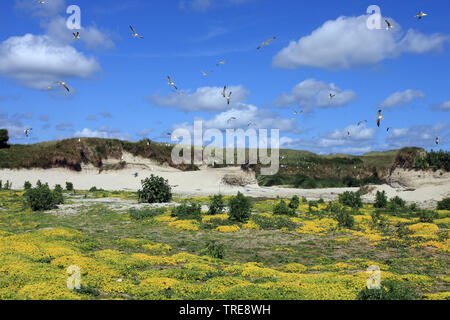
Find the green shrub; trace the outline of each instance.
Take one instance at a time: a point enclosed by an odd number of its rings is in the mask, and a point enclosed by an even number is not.
[[[90,188],[89,191],[90,192],[96,192],[105,191],[102,189],[97,189],[96,186],[94,186]]]
[[[59,197],[58,192],[52,191],[47,184],[44,185],[40,184],[40,186],[27,190],[24,194],[25,203],[34,211],[40,211],[54,209],[56,206]]]
[[[340,195],[339,196],[339,202],[344,205],[347,206],[354,208],[361,208],[362,204],[361,195],[359,191],[357,192],[353,192],[347,191]]]
[[[6,129],[0,129],[0,149],[3,148],[7,148],[10,146],[8,145],[9,137],[8,130]]]
[[[222,244],[217,244],[216,241],[212,240],[207,243],[205,250],[208,256],[218,259],[223,259],[225,252],[224,245]]]
[[[294,210],[297,210],[298,206],[299,208],[300,202],[299,197],[296,195],[294,195],[291,199],[289,205],[288,204],[289,208],[290,208]]]
[[[217,195],[215,195],[211,197],[210,196],[210,201],[208,214],[210,215],[214,215],[223,213],[225,209],[226,205],[221,194]]]
[[[387,201],[386,193],[385,191],[379,192],[381,191],[377,191],[376,195],[376,199],[374,205],[375,208],[386,208],[388,200]]]
[[[428,210],[420,210],[418,213],[418,215],[420,222],[425,223],[433,223],[434,219],[436,219],[438,216],[437,212]]]
[[[200,220],[201,218],[201,204],[197,203],[185,201],[179,206],[175,207],[172,211],[171,215],[172,217],[176,217],[182,219],[191,220],[189,219]]]
[[[32,184],[28,181],[25,181],[24,186],[24,190],[28,190],[32,188]]]
[[[369,289],[366,287],[358,293],[356,300],[417,300],[421,299],[421,295],[416,292],[414,288],[410,285],[399,281],[390,280],[388,281],[382,281],[380,289]]]
[[[398,196],[395,197],[390,199],[389,203],[387,204],[387,208],[390,209],[405,209],[406,207],[406,202]]]
[[[165,213],[166,209],[164,208],[146,208],[138,209],[132,208],[129,210],[130,218],[133,220],[141,220],[154,217],[158,215],[161,215]]]
[[[55,205],[62,204],[64,203],[63,188],[60,186],[62,185],[56,184],[53,192],[54,200]]]
[[[354,218],[349,211],[348,211],[344,209],[340,209],[335,212],[334,215],[334,219],[337,221],[340,228],[346,228],[351,229],[354,225]]]
[[[12,186],[12,183],[9,182],[9,180],[7,180],[3,187],[3,190],[10,190]]]
[[[282,200],[278,204],[274,206],[273,213],[273,214],[278,215],[282,215],[293,216],[296,214],[295,209],[290,208],[285,202],[286,201]]]
[[[66,190],[68,191],[72,191],[74,190],[73,183],[69,182],[66,182]]]
[[[370,214],[372,219],[372,225],[376,227],[383,228],[387,226],[388,225],[388,221],[386,217],[382,216],[380,211],[378,210],[375,211]]]
[[[242,193],[238,192],[237,196],[230,198],[229,203],[230,213],[229,211],[230,220],[232,220],[240,222],[244,222],[248,220],[250,216],[251,212],[252,206],[251,200],[243,195]]]
[[[152,173],[151,177],[141,180],[142,190],[137,191],[139,202],[144,203],[163,203],[171,201],[172,195],[171,188],[167,180],[161,177],[155,176]]]
[[[258,214],[252,216],[252,221],[260,227],[260,229],[265,230],[279,230],[283,228],[285,228],[289,230],[293,230],[299,226],[287,217],[282,216],[270,217],[265,216]]]
[[[321,198],[316,202],[319,204],[324,204],[325,202],[323,198]]]
[[[450,198],[447,198],[443,199],[444,200],[438,202],[437,205],[437,210],[450,210]]]

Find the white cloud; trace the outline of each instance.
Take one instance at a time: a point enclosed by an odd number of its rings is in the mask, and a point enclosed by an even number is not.
[[[109,128],[105,127],[101,127],[96,130],[88,129],[90,128],[85,128],[81,131],[77,131],[74,135],[74,137],[78,137],[82,138],[83,137],[88,138],[86,137],[98,138],[111,139],[130,140],[131,136],[129,134],[120,132],[120,131],[121,130],[115,129],[110,130]]]
[[[90,76],[101,68],[95,59],[85,57],[83,53],[79,52],[73,47],[66,45],[61,45],[52,41],[47,35],[37,36],[31,34],[27,34],[21,37],[11,37],[0,44],[0,72],[6,76],[14,79],[26,86],[37,89],[45,89],[49,86],[54,85],[56,81],[73,77],[85,78]]]
[[[408,146],[427,147],[437,147],[435,144],[435,138],[438,137],[440,138],[440,144],[448,143],[448,139],[450,134],[450,124],[446,123],[438,123],[433,126],[427,125],[412,126],[405,128],[393,129],[392,132],[387,139],[388,146],[391,148],[400,148]]]
[[[286,107],[295,104],[301,106],[306,111],[310,111],[317,107],[322,108],[343,106],[357,99],[356,93],[350,90],[344,91],[337,87],[336,87],[334,83],[327,84],[323,82],[312,79],[308,79],[296,85],[292,90],[290,94],[283,93],[280,97],[275,100],[275,105],[282,107]],[[335,94],[335,98],[330,99],[329,93]]]
[[[246,96],[250,93],[241,85],[237,86],[232,86],[227,89],[227,95],[231,90],[232,93],[230,105],[227,104],[227,99],[222,96],[223,88],[217,87],[204,87],[198,88],[195,92],[191,93],[187,92],[183,94],[171,93],[164,97],[160,97],[157,93],[147,98],[147,101],[161,107],[177,107],[187,111],[222,111],[236,106],[246,100]]]
[[[410,29],[402,40],[401,26],[392,19],[388,19],[395,27],[390,30],[368,30],[366,22],[369,15],[364,15],[357,17],[348,17],[342,16],[334,20],[328,21],[309,35],[301,38],[297,41],[292,41],[273,58],[273,66],[292,69],[302,67],[313,67],[331,69],[345,69],[355,66],[362,66],[374,64],[388,58],[395,58],[404,53],[410,53],[421,54],[442,49],[444,43],[450,40],[449,35],[434,34],[426,35]]]
[[[396,92],[390,95],[385,101],[381,103],[382,108],[400,107],[405,106],[410,102],[416,99],[423,99],[427,96],[422,91],[418,90],[415,90],[410,89],[400,92]]]
[[[30,13],[35,16],[42,17],[52,17],[60,12],[64,9],[66,5],[65,0],[47,0],[45,4],[41,4],[37,1],[23,0],[15,0],[15,9],[22,10]]]
[[[447,101],[445,102],[440,105],[435,107],[436,110],[446,111],[450,111],[450,101]]]

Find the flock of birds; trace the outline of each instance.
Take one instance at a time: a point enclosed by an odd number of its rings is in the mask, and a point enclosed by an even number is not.
[[[229,105],[231,101],[232,91],[227,92],[227,86],[225,85],[221,93],[222,97],[226,99],[227,104]],[[170,76],[167,76],[168,80],[168,85],[174,88],[177,94],[183,95],[185,91],[179,89],[175,83]],[[385,119],[383,115],[381,109],[379,109],[377,114],[376,121],[377,127],[379,128],[381,124],[381,121]],[[275,36],[260,44],[256,49],[259,50],[265,46],[267,46],[277,38]],[[132,25],[128,25],[132,32],[132,37],[135,38],[144,39],[144,37],[136,32]],[[70,89],[67,84],[63,81],[58,81],[56,84],[64,88],[68,92],[70,92]],[[421,19],[428,15],[423,11],[419,11],[414,17],[420,20]],[[386,26],[386,30],[390,30],[394,27],[389,20],[385,19]],[[338,93],[330,92],[329,96],[330,102],[334,99]],[[32,128],[28,128],[24,130],[24,133],[27,138],[31,133]],[[76,40],[80,39],[80,32],[74,32],[73,35],[74,39]],[[213,71],[205,72],[201,70],[201,74],[205,77],[209,76]],[[227,121],[227,125],[238,119],[235,117],[230,117]],[[215,65],[218,67],[225,64],[227,60],[222,60]],[[179,140],[180,138],[175,136],[170,132],[166,134],[170,136],[175,140]],[[293,110],[294,115],[299,115],[305,111],[303,110],[299,110],[301,111]],[[357,125],[358,127],[365,123],[369,122],[366,120],[360,120]],[[249,127],[257,125],[254,122],[250,121],[247,126]],[[44,4],[48,2],[44,0],[38,0],[38,4]],[[436,137],[435,141],[436,145],[439,144],[439,137]],[[389,132],[393,127],[387,127],[386,131]],[[351,135],[351,131],[347,131],[347,136]],[[52,89],[52,87],[48,87],[48,91]]]

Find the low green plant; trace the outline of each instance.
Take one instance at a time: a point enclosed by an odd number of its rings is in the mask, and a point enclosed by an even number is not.
[[[244,196],[242,193],[238,192],[237,196],[230,198],[229,203],[229,210],[230,208],[229,216],[230,220],[241,222],[245,222],[250,218],[252,206],[253,206],[251,201],[250,198]]]
[[[201,218],[201,205],[198,203],[185,201],[179,206],[175,207],[172,211],[171,216],[173,217],[177,217],[177,218],[189,220],[190,219],[196,220],[200,220]]]
[[[369,289],[366,287],[358,293],[356,300],[417,300],[421,299],[421,295],[410,285],[403,282],[391,280],[381,282],[381,287],[378,289]]]
[[[268,217],[263,215],[257,214],[253,215],[251,219],[254,223],[258,225],[260,229],[265,230],[278,230],[283,229],[292,230],[297,229],[298,225],[287,217],[281,216]]]
[[[353,208],[361,208],[362,206],[361,194],[358,190],[358,192],[356,192],[347,191],[340,195],[339,196],[339,202],[344,205]]]
[[[69,191],[73,191],[74,189],[73,183],[71,182],[66,182],[66,190]]]
[[[428,210],[419,210],[417,214],[419,218],[420,222],[425,223],[433,223],[434,219],[436,219],[438,216],[437,212]]]
[[[296,195],[294,195],[291,199],[288,206],[290,206],[288,207],[294,210],[297,210],[298,206],[299,208],[300,202],[299,197]]]
[[[24,194],[24,198],[26,205],[30,207],[34,211],[41,211],[54,209],[58,203],[59,196],[58,192],[53,191],[49,188],[48,184],[40,184],[40,185],[28,190]]]
[[[142,220],[155,217],[156,216],[164,214],[166,210],[165,208],[146,208],[138,209],[132,208],[129,210],[130,218],[133,220]]]
[[[61,185],[57,184],[54,189],[53,192],[54,199],[54,203],[57,205],[62,204],[64,203],[63,188],[62,189]]]
[[[340,228],[346,228],[351,229],[354,225],[354,218],[351,214],[351,212],[345,209],[340,209],[335,212],[333,216],[336,221],[337,221]]]
[[[443,199],[444,200],[438,202],[437,205],[437,210],[450,210],[450,198],[447,198]]]
[[[284,200],[281,200],[279,203],[274,206],[273,213],[275,215],[296,216],[294,215],[296,214],[295,210],[287,205]]]
[[[150,177],[143,180],[141,180],[142,189],[138,190],[137,195],[138,193],[138,198],[139,202],[144,203],[165,203],[171,201],[172,195],[171,188],[167,180],[162,177],[159,177],[152,174]]]
[[[376,195],[376,199],[374,205],[375,208],[386,208],[388,201],[387,196],[386,198],[386,193],[385,191],[379,192],[381,191],[377,191]]]
[[[24,190],[28,190],[32,188],[32,184],[28,181],[25,181],[24,186]]]
[[[215,241],[213,240],[209,240],[205,248],[207,255],[213,258],[219,259],[223,259],[225,254],[225,249],[223,244],[219,244]]]
[[[210,201],[208,214],[211,215],[222,214],[224,211],[226,207],[226,205],[221,194],[217,195],[215,195],[211,197],[210,196]]]

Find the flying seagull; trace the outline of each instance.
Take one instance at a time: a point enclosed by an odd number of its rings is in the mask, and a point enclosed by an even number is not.
[[[136,33],[132,26],[131,25],[129,26],[133,33],[133,35],[131,35],[135,38],[138,37],[142,39],[143,39],[143,37]]]
[[[177,87],[170,77],[171,76],[168,76],[168,80],[169,80],[168,84],[172,86],[177,90],[178,88]]]
[[[58,83],[59,85],[64,87],[69,93],[70,91],[70,90],[66,83],[62,81],[58,81]]]
[[[26,137],[30,137],[29,136],[31,132],[32,128],[26,128],[24,131]]]
[[[169,132],[166,134],[171,137],[172,138],[174,139],[172,140],[180,140],[180,137],[176,136]]]
[[[262,48],[262,47],[271,44],[269,43],[277,38],[275,36],[270,39],[264,42],[259,46],[257,48],[258,50]]]
[[[226,92],[227,86],[224,86],[222,93],[222,95],[225,99],[226,97]]]
[[[298,112],[295,110],[294,109],[294,113],[293,111],[294,115],[298,115],[304,111],[302,110]]]
[[[377,122],[377,126],[380,127],[380,124],[381,120],[385,119],[384,118],[384,117],[385,116],[381,115],[382,111],[381,109],[379,110],[378,111]]]
[[[75,32],[77,33],[73,33],[74,39],[80,39],[80,32]]]
[[[350,131],[347,131],[347,136],[350,136]]]
[[[388,127],[386,131],[388,132],[391,128],[392,130],[392,127]]]
[[[363,121],[359,121],[357,125],[359,126],[363,123],[367,123],[367,120],[361,120]]]
[[[232,121],[237,120],[237,118],[233,117],[229,118],[227,121],[227,123],[230,123]]]
[[[435,141],[436,145],[438,145],[440,140],[439,141],[439,137],[436,137]]]
[[[331,101],[336,95],[337,94],[334,94],[330,93],[329,96]]]
[[[387,25],[387,30],[389,30],[393,28],[393,27],[390,22],[386,19],[385,21]]]
[[[427,14],[421,11],[415,16],[415,17],[419,19],[421,19],[426,16],[427,16]]]
[[[213,71],[207,72],[201,71],[202,75],[205,77],[209,76]]]
[[[41,4],[45,4],[46,2],[47,1],[39,0],[38,1],[38,3]]]
[[[226,60],[224,60],[220,61],[220,62],[215,65],[217,66],[224,65],[226,62]]]
[[[248,127],[252,126],[256,126],[257,125],[253,122],[251,121],[248,123]]]
[[[229,106],[230,103],[232,92],[230,91],[228,96],[227,99],[227,103]]]

